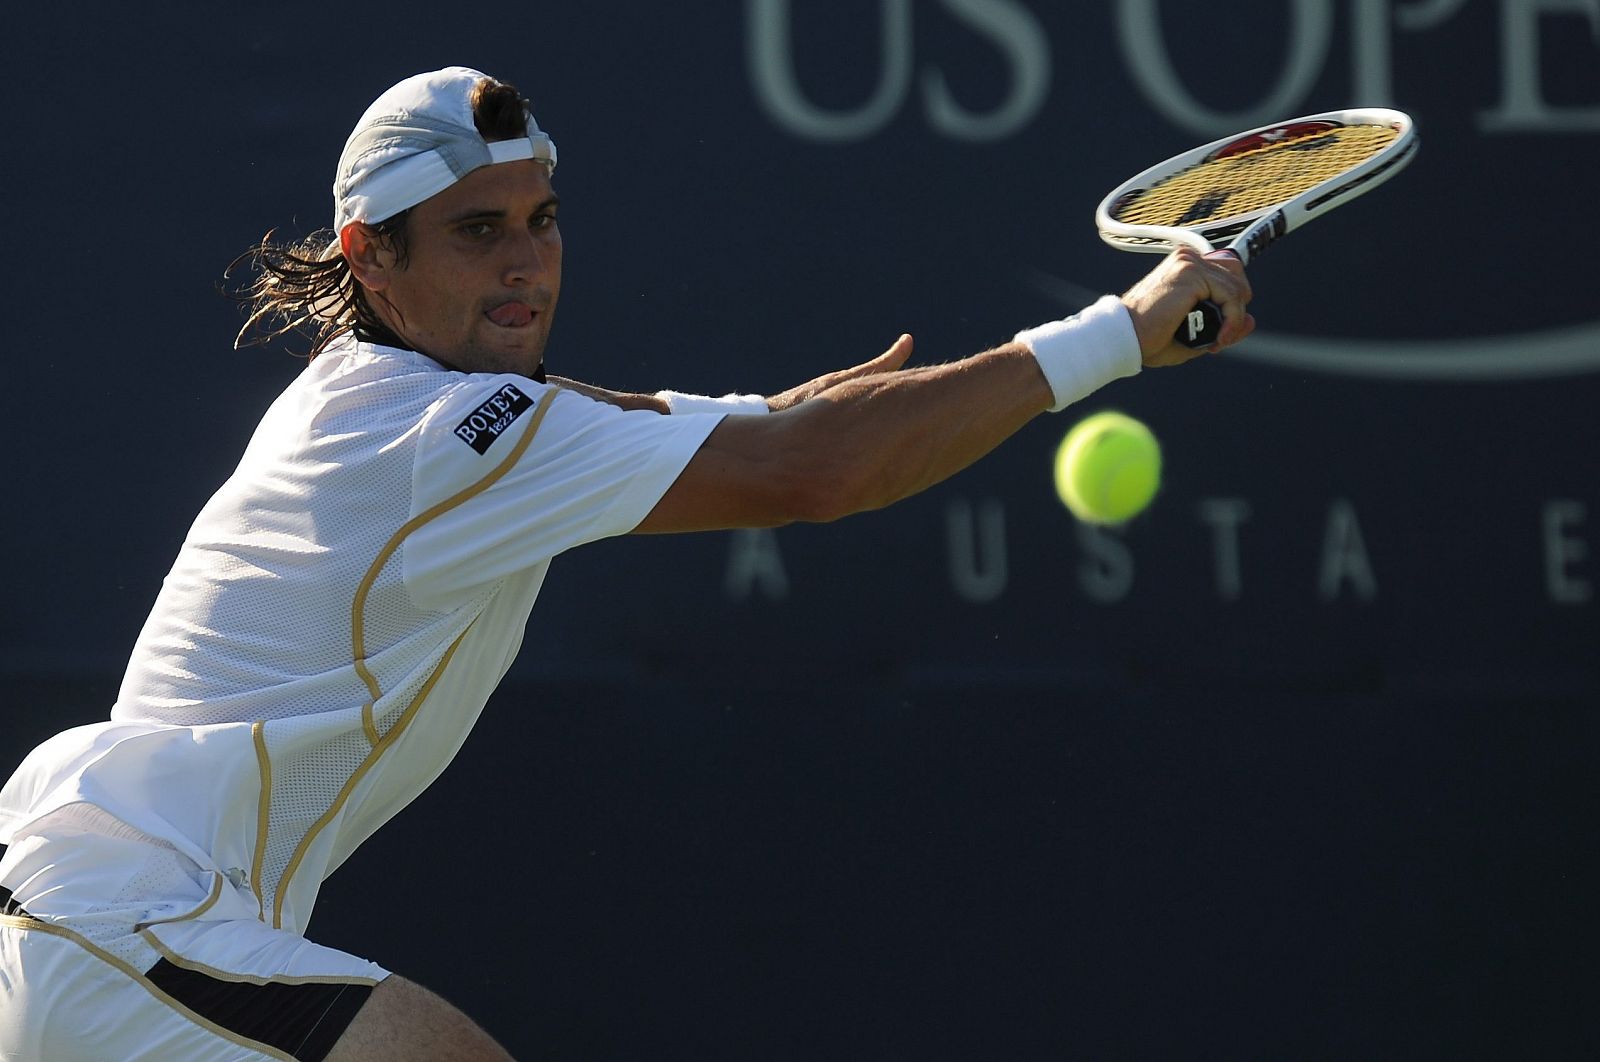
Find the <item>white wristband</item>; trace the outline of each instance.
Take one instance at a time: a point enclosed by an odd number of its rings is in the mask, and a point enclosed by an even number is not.
[[[1056,399],[1050,411],[1058,411],[1090,394],[1112,380],[1137,374],[1142,366],[1140,346],[1129,314],[1119,298],[1107,294],[1074,316],[1018,332],[1013,341],[1026,346],[1034,355]]]
[[[671,414],[702,413],[745,414],[764,414],[769,412],[766,398],[759,395],[728,394],[720,397],[712,397],[686,394],[668,390],[656,392],[655,397],[665,400]]]

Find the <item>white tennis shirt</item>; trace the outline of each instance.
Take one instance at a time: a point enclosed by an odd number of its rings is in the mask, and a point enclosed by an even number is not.
[[[110,721],[71,729],[36,748],[0,793],[0,841],[9,844],[30,824],[73,804],[90,804],[176,848],[229,884],[202,917],[249,917],[302,933],[321,883],[372,832],[424,789],[448,765],[520,647],[526,621],[552,557],[582,543],[628,532],[650,512],[721,418],[719,414],[672,415],[622,410],[522,376],[456,373],[417,353],[349,341],[322,354],[273,402],[234,473],[198,515],[138,639]]]

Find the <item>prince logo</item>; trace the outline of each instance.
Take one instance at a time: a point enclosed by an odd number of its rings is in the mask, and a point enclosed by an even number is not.
[[[454,429],[454,434],[481,455],[507,430],[517,417],[533,405],[532,400],[514,385],[506,384],[497,390]]]

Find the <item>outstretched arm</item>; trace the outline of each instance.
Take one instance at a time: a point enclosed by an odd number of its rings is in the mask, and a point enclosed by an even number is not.
[[[798,521],[825,521],[884,506],[921,491],[975,462],[1038,414],[1072,399],[1076,367],[1059,357],[1071,344],[1054,346],[1046,328],[1036,341],[1009,343],[957,362],[897,372],[866,373],[825,387],[812,398],[770,417],[728,417],[713,431],[669,491],[636,530],[640,532],[670,532],[777,525]],[[1198,355],[1172,340],[1179,323],[1200,298],[1210,298],[1223,308],[1224,326],[1216,350],[1243,339],[1255,326],[1245,309],[1251,293],[1237,259],[1204,257],[1185,249],[1170,256],[1121,299],[1132,326],[1138,361],[1148,365],[1176,364]],[[900,363],[910,354],[910,336],[904,336],[879,360]]]

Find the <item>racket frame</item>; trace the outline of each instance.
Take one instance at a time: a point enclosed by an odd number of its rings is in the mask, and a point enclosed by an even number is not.
[[[1218,250],[1230,251],[1246,264],[1290,231],[1380,185],[1403,169],[1414,157],[1419,144],[1412,119],[1402,111],[1386,108],[1355,108],[1317,113],[1266,125],[1225,137],[1175,156],[1145,170],[1118,186],[1102,200],[1096,210],[1096,222],[1101,238],[1113,247],[1129,251],[1166,254],[1182,244],[1206,254]],[[1372,157],[1284,201],[1249,212],[1190,226],[1133,224],[1117,221],[1110,212],[1122,198],[1209,159],[1215,154],[1248,139],[1290,127],[1315,122],[1333,122],[1342,125],[1385,124],[1398,132],[1395,139]]]

